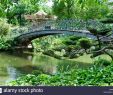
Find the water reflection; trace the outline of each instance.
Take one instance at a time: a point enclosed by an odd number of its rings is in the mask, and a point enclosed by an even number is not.
[[[59,71],[65,71],[71,69],[72,67],[74,68],[78,66],[79,67],[83,67],[87,66],[86,64],[82,64],[82,63],[78,65],[77,62],[69,60],[60,60],[47,56],[43,55],[39,53],[40,54],[27,53],[23,52],[25,53],[19,53],[15,52],[17,53],[0,53],[0,85],[5,85],[5,83],[15,79],[20,76],[24,74],[32,73],[35,70],[39,70],[45,72],[43,73],[53,74],[57,73]]]
[[[58,63],[57,65],[58,61],[57,59],[46,56],[39,54],[37,55],[35,55],[32,60],[32,64],[36,66],[37,68],[38,66],[38,69],[43,71],[43,72],[51,74],[55,74],[57,71],[57,67]]]
[[[17,78],[18,76],[18,75],[22,74],[17,70],[15,70],[17,69],[11,66],[7,66],[7,71],[9,78],[5,81],[8,82]]]

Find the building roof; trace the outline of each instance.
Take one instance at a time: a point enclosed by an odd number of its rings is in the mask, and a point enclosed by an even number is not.
[[[42,10],[41,10],[36,13],[34,14],[39,15],[45,15],[46,17],[47,13]]]

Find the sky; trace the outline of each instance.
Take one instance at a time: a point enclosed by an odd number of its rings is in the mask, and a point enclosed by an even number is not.
[[[52,0],[48,0],[48,2],[46,4],[47,6],[52,7],[53,4]]]
[[[113,2],[113,0],[108,0],[111,2]]]

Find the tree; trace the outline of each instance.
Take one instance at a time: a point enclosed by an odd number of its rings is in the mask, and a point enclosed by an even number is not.
[[[73,18],[74,17],[75,5],[75,0],[54,0],[53,10],[54,11],[52,12],[60,18]]]
[[[91,25],[91,24],[87,26],[87,28],[89,31],[90,32],[95,36],[96,36],[98,43],[99,48],[103,47],[101,45],[101,43],[102,43],[100,38],[102,38],[102,36],[105,36],[110,33],[108,32],[111,32],[112,28],[107,26],[106,25],[101,23],[97,21],[92,22],[93,25]]]
[[[5,17],[6,15],[4,11],[5,11],[2,4],[0,2],[0,17]]]
[[[84,49],[87,54],[87,49],[89,49],[90,48],[92,44],[91,45],[91,40],[90,40],[87,38],[82,38],[78,40],[78,43],[81,47],[82,48]]]
[[[91,19],[102,18],[106,16],[109,11],[108,5],[106,4],[108,0],[54,0],[53,11],[54,14],[58,16],[58,18],[78,18],[88,20],[86,19]]]
[[[40,7],[39,2],[40,1],[42,0],[0,0],[0,17],[6,17],[7,18],[9,23],[16,23],[13,21],[18,21],[19,24],[22,25],[24,21],[23,22],[24,18],[23,19],[24,16],[22,15],[27,14],[29,14],[37,12],[39,9],[39,5]]]
[[[113,33],[111,32],[112,28],[105,25],[106,24],[99,23],[101,24],[100,27],[98,22],[98,27],[99,25],[98,29],[95,25],[95,27],[90,27],[89,25],[88,29],[93,35],[97,37],[97,38],[98,39],[94,42],[97,43],[95,42],[98,41],[98,46],[97,44],[94,44],[92,45],[96,47],[95,48],[92,52],[93,56],[92,54],[92,57],[95,57],[102,54],[106,54],[110,56],[113,61],[113,53],[112,55],[113,51],[113,41],[112,37]]]
[[[84,17],[84,19],[91,19],[100,18],[98,19],[105,17],[109,11],[109,8],[107,4],[108,2],[108,0],[78,0],[78,4],[80,4],[81,12],[82,14],[80,15]]]
[[[6,19],[0,18],[0,35],[2,39],[4,35],[5,37],[8,33],[9,31],[10,33],[10,25],[8,24],[7,23]]]
[[[1,12],[0,17],[6,17],[8,12],[9,6],[13,3],[11,1],[13,0],[0,0],[0,10]]]

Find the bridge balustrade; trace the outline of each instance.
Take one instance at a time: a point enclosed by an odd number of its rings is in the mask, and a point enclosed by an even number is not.
[[[97,20],[88,20],[88,21],[77,19],[63,19],[61,20],[45,20],[44,22],[44,20],[28,26],[26,27],[24,28],[26,29],[21,29],[21,27],[18,31],[18,29],[13,31],[12,33],[11,31],[10,37],[15,37],[26,33],[29,32],[37,31],[38,29],[38,31],[47,30],[67,30],[71,31],[78,30],[86,30],[87,32],[87,26],[91,26],[99,28],[97,27],[103,27],[103,24],[101,23]]]

